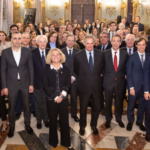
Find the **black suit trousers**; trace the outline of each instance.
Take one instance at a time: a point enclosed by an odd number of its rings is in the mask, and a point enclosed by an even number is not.
[[[80,101],[80,127],[84,127],[85,128],[87,124],[86,117],[87,113],[87,109],[90,98],[92,99],[91,115],[91,124],[90,122],[91,127],[95,127],[97,126],[97,122],[99,114],[100,107],[101,103],[101,92],[97,94],[94,93],[84,94],[79,93]]]
[[[117,83],[116,81],[115,81],[112,89],[109,90],[105,89],[105,102],[106,100],[105,108],[105,112],[106,120],[107,120],[111,121],[112,117],[112,104],[113,94],[115,94],[115,113],[116,121],[121,120],[122,116],[123,99],[123,96],[122,96],[124,92],[124,89],[122,89],[122,90],[118,88]]]
[[[29,91],[29,88],[22,88],[20,81],[18,81],[17,84],[17,88],[13,89],[13,90],[8,88],[9,96],[9,119],[10,127],[15,127],[15,112],[17,101],[17,99],[19,92],[20,91],[22,103],[23,103],[24,111],[25,126],[26,125],[30,125],[30,114],[31,116],[30,107]]]
[[[2,119],[2,121],[6,121],[6,110],[5,99],[5,95],[1,96],[0,97],[0,112]]]
[[[70,95],[71,93],[71,116],[73,117],[77,115],[77,89],[75,84],[73,84],[75,83],[71,84]]]
[[[48,115],[50,123],[49,130],[49,144],[54,147],[56,147],[58,143],[57,126],[57,118],[59,114],[60,124],[61,141],[61,145],[66,146],[64,147],[69,147],[70,145],[70,134],[68,114],[68,99],[66,98],[67,99],[63,99],[61,103],[57,103],[53,101],[47,99],[46,101],[47,105]]]

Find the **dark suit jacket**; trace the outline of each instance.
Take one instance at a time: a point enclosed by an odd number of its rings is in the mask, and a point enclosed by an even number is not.
[[[139,31],[144,31],[144,25],[140,23],[139,23],[138,27],[139,25]]]
[[[62,48],[64,49],[61,49],[63,53],[64,53],[66,57],[65,66],[66,66],[70,69],[71,73],[71,76],[74,76],[76,79],[76,74],[74,73],[73,64],[75,54],[79,52],[80,50],[73,48],[73,50],[71,62],[70,61],[68,53],[67,48]]]
[[[34,88],[37,89],[41,89],[43,86],[42,82],[43,76],[44,67],[42,61],[41,55],[39,51],[39,48],[37,48],[33,50],[32,51],[33,64],[34,68]],[[44,49],[46,50],[46,56],[48,54],[49,50],[48,48]]]
[[[143,68],[141,62],[138,52],[133,53],[132,55],[130,55],[126,65],[127,80],[127,84],[130,90],[131,87],[134,87],[135,91],[138,91],[141,87],[143,84],[144,77],[143,79],[144,73],[144,66]]]
[[[39,30],[38,28],[36,31],[38,35],[42,35],[41,34]],[[44,36],[45,32],[45,29],[44,28],[42,30]]]
[[[1,61],[1,74],[2,88],[4,88],[15,89],[17,86],[17,77],[19,72],[21,85],[23,88],[27,88],[30,86],[28,85],[33,85],[34,75],[33,61],[32,58],[31,50],[27,48],[23,47],[21,47],[21,57],[20,59],[19,66],[17,66],[16,62],[13,55],[12,48],[8,48],[3,51],[2,50]]]
[[[120,48],[125,47],[126,47],[126,42],[124,41],[122,41],[120,47]]]
[[[146,53],[150,53],[150,41],[147,41],[147,46],[145,51]]]
[[[34,47],[30,45],[29,44],[29,49],[33,50],[34,49],[36,48]]]
[[[127,52],[128,54],[127,49],[127,47],[122,47],[121,50],[123,50]],[[135,47],[133,47],[133,53],[137,51],[137,48]]]
[[[115,72],[114,66],[113,62],[111,49],[110,49],[106,51],[104,51],[104,59],[105,63],[104,72],[104,76],[103,87],[108,90],[111,90],[113,88],[114,82],[117,82],[118,88],[118,89],[122,89],[123,90],[125,86],[125,78],[126,64],[128,57],[128,55],[126,51],[122,50],[120,50],[119,66],[118,67],[117,72]],[[117,78],[117,81],[115,81],[115,78]]]
[[[56,42],[56,48],[57,48],[61,49],[62,47],[62,45],[58,45]],[[50,44],[48,42],[46,47],[50,49],[51,49]]]
[[[79,91],[79,93],[86,94],[94,92],[95,93],[99,94],[102,86],[101,75],[103,70],[104,64],[104,56],[103,52],[100,51],[96,49],[94,49],[94,65],[93,72],[91,72],[88,61],[86,53],[86,50],[84,49],[76,54],[74,58],[74,71],[77,76],[77,87]]]
[[[125,27],[129,27],[130,25],[128,21],[126,21],[125,26]]]
[[[108,43],[108,44],[105,50],[111,49],[112,46],[111,43]],[[101,44],[96,47],[96,48],[100,50],[101,50],[101,46],[103,46]]]
[[[147,54],[146,57],[144,65],[144,92],[147,92],[145,91],[150,92],[150,54]]]

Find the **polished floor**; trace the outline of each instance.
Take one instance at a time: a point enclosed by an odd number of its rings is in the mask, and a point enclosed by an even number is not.
[[[100,114],[99,116],[98,123],[98,127],[99,135],[97,136],[93,135],[90,126],[91,115],[90,112],[90,107],[87,113],[87,124],[86,131],[84,136],[80,136],[79,133],[79,123],[74,122],[69,113],[70,134],[71,136],[71,143],[76,149],[77,150],[150,150],[150,143],[145,142],[145,133],[140,131],[138,127],[134,124],[133,126],[133,130],[129,132],[124,128],[120,128],[116,122],[114,117],[113,117],[110,129],[106,129],[104,125],[105,121],[105,117],[104,116]],[[24,122],[23,113],[22,113],[21,117],[17,122],[16,120],[15,134],[13,138],[9,139],[7,136],[7,131],[5,134],[1,132],[0,133],[0,146],[1,144],[0,150],[67,150],[67,148],[61,146],[60,144],[60,139],[59,141],[58,147],[56,148],[55,149],[48,144],[48,135],[49,129],[44,126],[46,125],[42,124],[42,129],[38,130],[36,127],[36,120],[33,116],[32,114],[31,119],[31,125],[33,129],[35,134],[31,136],[27,134],[25,130],[24,129]],[[127,125],[127,122],[126,107],[124,107],[124,114],[122,118],[123,122]],[[59,140],[60,138],[60,131],[58,126],[58,132]],[[136,111],[135,109],[135,113],[136,115]],[[1,121],[0,119],[0,123],[1,125]],[[79,112],[78,115],[79,117]]]

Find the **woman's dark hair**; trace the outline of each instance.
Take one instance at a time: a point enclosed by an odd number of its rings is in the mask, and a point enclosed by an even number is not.
[[[28,26],[29,27],[31,31],[31,26],[30,28],[29,24],[26,24],[23,28],[23,32],[25,32],[25,30]]]
[[[80,33],[81,29],[79,27],[75,27],[73,30],[73,34],[75,35],[75,31],[78,30]]]
[[[50,41],[50,37],[55,33],[57,34],[56,44],[59,45],[58,38],[58,33],[56,31],[52,31],[49,33],[48,40],[48,45]]]
[[[94,27],[96,27],[96,23],[94,22],[92,22],[91,25],[91,27],[93,27],[92,24],[95,23]]]

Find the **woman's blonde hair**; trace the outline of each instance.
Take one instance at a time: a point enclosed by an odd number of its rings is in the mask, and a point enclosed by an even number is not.
[[[60,49],[56,48],[54,48],[50,50],[47,55],[46,60],[46,64],[51,65],[52,61],[51,59],[53,51],[58,51],[59,53],[62,57],[60,61],[61,65],[63,63],[65,63],[66,59],[65,55],[63,53]]]

